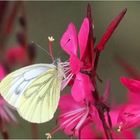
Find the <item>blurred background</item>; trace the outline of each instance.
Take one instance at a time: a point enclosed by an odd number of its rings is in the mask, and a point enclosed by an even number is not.
[[[0,10],[1,14],[0,17],[0,45],[1,49],[0,53],[1,63],[6,67],[7,73],[19,67],[21,67],[27,64],[36,63],[51,63],[50,57],[42,50],[36,46],[32,46],[31,42],[33,41],[41,46],[48,51],[48,36],[52,35],[55,39],[53,46],[55,57],[59,57],[63,60],[65,60],[69,57],[61,50],[59,42],[69,23],[74,22],[78,29],[79,29],[83,19],[86,15],[86,9],[88,2],[69,2],[64,1],[62,2],[37,1],[15,2],[13,1],[9,2],[7,1],[5,5],[0,2],[1,5]],[[118,62],[119,58],[124,59],[128,63],[129,63],[140,72],[140,2],[121,1],[109,2],[98,2],[94,1],[90,2],[92,9],[92,15],[94,19],[95,34],[96,38],[96,44],[100,40],[107,27],[111,21],[122,9],[127,8],[127,12],[125,16],[111,38],[106,45],[106,48],[101,55],[98,70],[98,74],[103,81],[103,83],[97,83],[101,94],[103,92],[106,80],[111,80],[111,100],[112,100],[118,103],[121,103],[125,101],[125,95],[127,90],[122,86],[119,80],[120,76],[127,75],[123,68]],[[36,132],[36,125],[30,126],[32,125],[25,121],[15,112],[16,115],[19,121],[17,125],[7,125],[10,138],[32,138],[32,126]],[[48,123],[38,125],[39,134],[39,138],[45,138],[45,133],[51,131],[56,125],[56,120],[54,119]],[[27,56],[33,56],[25,60],[25,54],[21,60],[22,63],[13,60],[13,54],[9,50],[12,48],[17,48],[18,46],[24,48],[24,49],[19,51],[21,54],[25,53],[25,49],[28,52]],[[53,138],[68,138],[61,132],[55,134]],[[31,45],[31,50],[27,50],[26,46],[28,46]],[[13,53],[17,53],[19,50],[14,49]],[[16,58],[21,58],[21,55]],[[5,10],[1,10],[5,7]]]

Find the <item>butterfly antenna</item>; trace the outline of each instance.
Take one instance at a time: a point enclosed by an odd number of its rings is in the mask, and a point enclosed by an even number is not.
[[[50,55],[52,59],[53,63],[55,59],[54,58],[52,46],[52,44],[54,40],[53,36],[49,36],[48,38],[49,42],[49,49]]]
[[[37,43],[33,41],[31,43],[33,44],[45,52],[51,57],[51,56],[47,50],[46,50]]]

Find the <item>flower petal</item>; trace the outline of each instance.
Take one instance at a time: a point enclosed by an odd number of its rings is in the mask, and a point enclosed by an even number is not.
[[[77,56],[73,55],[71,55],[70,60],[70,66],[73,74],[77,74],[80,70],[82,65],[82,63],[78,58]]]
[[[59,102],[59,106],[61,113],[62,113],[72,110],[80,108],[81,105],[82,107],[82,104],[77,104],[73,98],[72,98],[71,94],[67,94],[62,96],[61,97]]]
[[[71,95],[64,95],[62,96],[61,96],[59,104],[60,114],[61,114],[58,119],[59,124],[61,129],[63,129],[66,134],[69,135],[73,135],[74,133],[74,129],[77,125],[85,113],[85,104],[82,102],[77,102],[73,99]]]
[[[91,82],[89,76],[86,75],[81,73],[78,73],[76,76],[74,83],[72,87],[72,91],[71,89],[72,95],[75,101],[79,102],[85,99],[89,100],[93,100],[92,93],[92,92],[94,89],[94,87],[93,87]]]
[[[97,49],[100,51],[102,51],[103,50],[105,45],[115,30],[120,22],[124,16],[127,10],[128,9],[123,9],[117,17],[116,16],[114,20],[113,18],[113,20],[109,25],[106,31],[101,39],[97,45]]]
[[[118,122],[120,122],[121,131],[122,130],[130,128],[138,127],[140,124],[140,105],[134,104],[129,104],[125,106],[120,113],[118,118]]]
[[[123,85],[128,88],[129,91],[135,93],[139,93],[140,95],[140,81],[139,80],[129,79],[125,77],[121,77],[120,80]]]
[[[128,102],[134,104],[140,104],[140,94],[136,94],[132,92],[131,92],[127,94]]]
[[[89,123],[87,124],[85,124],[83,128],[81,130],[80,135],[80,139],[92,139],[96,138],[96,133],[94,131],[96,130],[93,129],[91,124]]]
[[[77,40],[78,41],[76,28],[74,24],[72,23],[70,23],[66,31],[63,35],[60,41],[61,46],[64,51],[70,55],[75,54],[73,55],[77,55],[77,50],[78,44]]]
[[[83,56],[84,57],[87,45],[89,32],[89,22],[88,18],[86,18],[84,19],[79,32],[78,37],[79,44],[80,50],[80,60]]]

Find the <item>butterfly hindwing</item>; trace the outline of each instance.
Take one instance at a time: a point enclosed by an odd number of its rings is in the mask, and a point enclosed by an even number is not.
[[[20,99],[20,103],[18,109],[19,114],[26,120],[36,123],[42,123],[48,121],[53,118],[55,112],[57,108],[60,96],[61,81],[62,80],[58,78],[59,73],[58,72],[56,69],[50,69],[45,73],[41,75],[35,80],[30,85],[25,91]]]

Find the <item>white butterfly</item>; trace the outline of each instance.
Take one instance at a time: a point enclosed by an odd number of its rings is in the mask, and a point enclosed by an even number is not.
[[[73,76],[69,75],[66,79],[66,74],[70,71],[68,67],[69,63],[70,62],[61,62],[59,58],[52,64],[36,64],[24,67],[17,70],[11,73],[4,78],[0,84],[0,93],[9,104],[16,108],[16,109],[20,115],[22,117],[26,120],[35,123],[41,123],[46,122],[52,119],[57,108],[60,96],[60,92],[67,84],[71,78]]]

